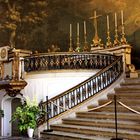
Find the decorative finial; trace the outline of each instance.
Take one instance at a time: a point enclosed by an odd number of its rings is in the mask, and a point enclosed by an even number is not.
[[[70,24],[70,43],[69,52],[73,52],[72,41],[72,24]]]
[[[89,49],[87,39],[87,32],[86,25],[86,21],[84,21],[84,44],[83,51],[89,51]]]
[[[115,33],[114,46],[119,46],[120,44],[119,40],[118,39],[118,35],[117,22],[117,13],[115,13]]]
[[[121,40],[121,44],[127,44],[127,42],[125,36],[124,27],[124,23],[123,10],[121,12],[121,29],[122,31],[121,36],[122,34]]]
[[[107,40],[106,44],[107,48],[110,48],[112,45],[110,35],[110,30],[109,25],[110,27],[109,22],[109,16],[107,14]]]
[[[95,30],[95,35],[92,41],[93,41],[93,44],[90,46],[95,47],[101,47],[102,46],[101,41],[101,40],[98,35],[97,26],[97,18],[101,16],[99,14],[97,17],[96,12],[95,10],[94,12],[94,16],[89,18],[94,20],[93,21],[93,22]]]

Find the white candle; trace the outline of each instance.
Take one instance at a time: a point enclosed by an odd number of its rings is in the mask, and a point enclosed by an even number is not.
[[[70,37],[72,37],[72,24],[70,24]]]
[[[109,30],[109,16],[107,14],[107,30]]]
[[[115,27],[117,27],[117,14],[115,12]]]
[[[84,21],[84,34],[86,34],[86,21]]]
[[[96,11],[94,11],[94,18],[96,18]]]
[[[121,16],[122,26],[124,22],[123,19],[123,10],[121,10]]]
[[[77,23],[77,36],[79,36],[79,23]]]

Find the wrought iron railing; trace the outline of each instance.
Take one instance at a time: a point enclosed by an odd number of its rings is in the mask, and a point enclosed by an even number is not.
[[[53,53],[51,54],[43,54],[31,56],[24,59],[24,69],[26,72],[30,72],[44,70],[49,70],[66,69],[100,69],[109,65],[116,59],[116,57],[112,55],[101,54],[85,53],[57,53],[53,54]]]
[[[107,64],[111,63],[108,66],[100,71],[95,75],[91,77],[83,82],[72,88],[53,98],[49,100],[47,105],[48,109],[48,119],[50,119],[78,105],[84,101],[98,93],[106,88],[110,85],[120,76],[123,71],[123,66],[122,57],[117,57],[116,61],[115,58],[113,63],[112,60]],[[40,105],[42,105],[42,108],[46,108],[46,102],[44,102]],[[45,121],[44,119],[43,123]]]

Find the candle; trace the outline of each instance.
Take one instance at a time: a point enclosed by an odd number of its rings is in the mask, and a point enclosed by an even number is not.
[[[79,23],[77,23],[77,36],[79,36]]]
[[[84,21],[84,34],[86,34],[86,21]]]
[[[107,30],[109,30],[109,16],[107,14]]]
[[[117,14],[115,12],[115,27],[117,27]]]
[[[124,22],[123,21],[123,10],[121,10],[121,16],[122,26]]]
[[[70,24],[70,37],[72,37],[72,24]]]
[[[94,11],[94,18],[96,18],[96,11]]]

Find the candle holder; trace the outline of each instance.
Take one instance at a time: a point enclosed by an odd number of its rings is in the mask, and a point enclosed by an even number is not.
[[[109,48],[112,46],[110,35],[110,31],[109,28],[110,30],[109,25],[109,16],[107,14],[107,38],[106,47]]]
[[[85,39],[84,44],[83,51],[89,51],[90,50],[88,45],[86,33],[84,36],[84,41]]]
[[[112,47],[112,44],[110,36],[110,31],[108,29],[107,34],[107,38],[106,47],[108,48]]]
[[[120,40],[122,45],[127,44],[127,42],[125,36],[124,28],[124,24],[122,24],[121,30],[122,28],[121,40]]]
[[[117,46],[121,45],[120,44],[120,41],[118,39],[118,34],[117,25],[115,28],[115,35],[114,44],[112,45]]]
[[[72,37],[70,35],[70,43],[69,52],[73,52],[72,41]]]
[[[76,52],[80,52],[81,51],[79,39],[79,36],[77,36],[77,46],[75,50]]]
[[[117,23],[117,13],[115,13],[115,35],[114,44],[112,45],[117,46],[121,45],[120,44],[119,39],[118,41],[118,36]]]
[[[83,51],[87,52],[90,51],[89,47],[87,42],[84,43]]]
[[[69,35],[70,43],[69,52],[73,52],[72,41],[72,24],[70,24],[70,37]]]

